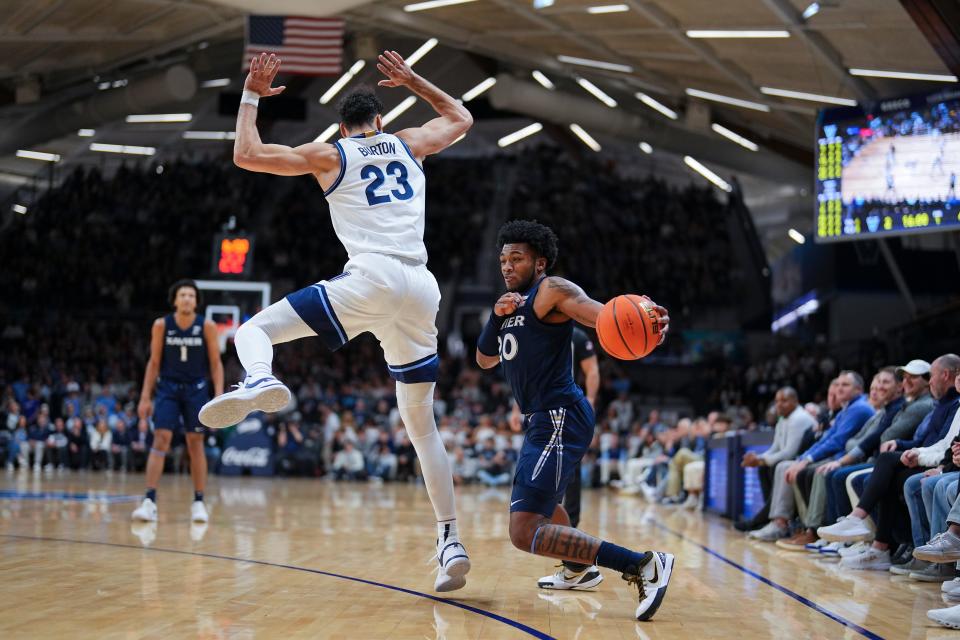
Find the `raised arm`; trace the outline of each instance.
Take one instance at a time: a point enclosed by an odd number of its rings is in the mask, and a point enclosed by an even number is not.
[[[335,146],[325,143],[312,142],[296,147],[274,144],[266,144],[261,141],[256,124],[259,98],[278,95],[284,90],[285,86],[275,87],[271,86],[280,68],[281,61],[273,54],[263,54],[251,60],[250,68],[245,84],[237,119],[234,149],[234,161],[237,166],[251,171],[286,176],[293,176],[329,172],[339,168],[340,156]]]
[[[386,51],[379,56],[377,67],[389,79],[378,82],[379,86],[388,87],[405,86],[417,95],[427,101],[439,116],[420,127],[405,129],[396,134],[409,146],[414,156],[422,160],[425,156],[438,153],[450,145],[469,130],[473,123],[473,119],[469,111],[451,96],[411,70],[412,69],[396,51]]]

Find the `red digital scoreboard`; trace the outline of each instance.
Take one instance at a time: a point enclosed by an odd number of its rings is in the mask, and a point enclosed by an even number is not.
[[[214,238],[212,268],[213,273],[220,276],[246,277],[250,275],[254,250],[254,237],[250,235],[225,233],[219,233]]]

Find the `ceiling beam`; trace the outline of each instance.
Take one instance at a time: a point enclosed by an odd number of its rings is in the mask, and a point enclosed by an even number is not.
[[[143,31],[136,34],[119,34],[114,30],[109,31],[103,30],[79,31],[61,31],[46,30],[27,34],[17,34],[6,32],[0,32],[0,43],[31,43],[46,42],[69,43],[104,42],[142,42],[146,40],[159,40],[167,36],[159,31]]]
[[[65,0],[57,0],[27,23],[21,30],[21,34],[25,35],[30,33],[35,28],[60,9],[65,4]]]
[[[878,96],[875,90],[864,80],[850,75],[838,51],[821,34],[805,29],[805,22],[796,8],[787,0],[763,0],[764,4],[783,21],[792,34],[805,41],[837,78],[844,84],[850,87],[859,102],[867,104],[877,101]]]
[[[577,44],[609,61],[624,60],[624,55],[593,39],[557,23],[553,20],[511,0],[493,0],[495,4],[524,18],[564,38]],[[671,95],[679,95],[680,91],[675,81],[658,72],[651,70],[639,65],[641,72],[645,77],[639,78],[647,89]],[[629,74],[624,80],[631,82]],[[638,66],[634,61],[634,67]]]
[[[699,40],[688,38],[676,19],[651,2],[636,0],[625,0],[626,4],[633,10],[662,29],[668,30],[670,34],[676,41],[694,52],[706,63],[733,82],[753,98],[762,103],[774,106],[783,111],[794,111],[791,107],[773,100],[761,93],[747,73],[734,64],[721,60],[711,48]],[[785,118],[799,129],[809,129],[810,124],[809,120],[790,113]]]

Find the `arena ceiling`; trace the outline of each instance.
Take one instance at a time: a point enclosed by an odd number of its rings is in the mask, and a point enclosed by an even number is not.
[[[550,6],[535,9],[533,0],[479,0],[414,12],[403,10],[415,0],[6,0],[0,24],[0,178],[11,180],[38,172],[37,162],[15,157],[11,145],[52,146],[72,161],[89,161],[88,139],[43,133],[57,128],[38,126],[37,113],[61,113],[106,87],[123,90],[124,83],[181,63],[193,70],[198,81],[228,74],[237,85],[246,12],[345,16],[347,23],[348,57],[369,57],[378,49],[436,36],[447,53],[443,60],[425,58],[424,69],[443,71],[460,93],[491,75],[514,82],[498,82],[487,97],[496,107],[526,117],[559,120],[566,108],[596,122],[601,134],[615,137],[614,125],[621,126],[625,137],[647,140],[678,157],[694,151],[723,169],[777,186],[792,185],[778,200],[768,189],[757,202],[758,222],[780,234],[794,207],[806,208],[812,176],[812,145],[817,109],[828,104],[773,95],[784,90],[870,103],[884,97],[924,91],[940,84],[852,75],[850,68],[941,74],[951,73],[899,1],[893,0],[823,0],[817,14],[803,18],[809,0],[557,0]],[[232,128],[215,118],[214,93],[200,90],[189,101],[190,109],[208,119],[194,128]],[[691,30],[761,30],[784,32],[777,38],[699,38]],[[542,90],[529,75],[536,68],[557,83],[553,110],[535,93]],[[711,127],[714,122],[756,143],[760,149],[752,153],[718,135]],[[183,130],[157,127],[137,130],[149,143],[164,147],[164,135],[180,139]],[[614,109],[603,105],[576,83],[584,78],[618,103]],[[641,93],[678,114],[672,121],[639,100]],[[617,70],[605,70],[570,62],[571,57],[620,65]],[[750,102],[752,109],[703,98],[703,92]],[[323,92],[334,80],[319,78],[301,92],[310,96]],[[98,125],[97,130],[127,135],[122,119]],[[623,5],[620,11],[594,13],[590,7]],[[452,55],[460,61],[451,72]]]

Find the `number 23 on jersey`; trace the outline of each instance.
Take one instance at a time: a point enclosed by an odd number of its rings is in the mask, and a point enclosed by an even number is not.
[[[408,180],[408,169],[401,161],[393,161],[386,165],[386,174],[395,178],[397,188],[381,192],[385,188],[386,177],[383,171],[377,165],[368,165],[363,167],[360,172],[361,179],[372,180],[365,189],[368,205],[372,206],[387,203],[393,199],[400,200],[407,200],[414,196],[414,191]]]

